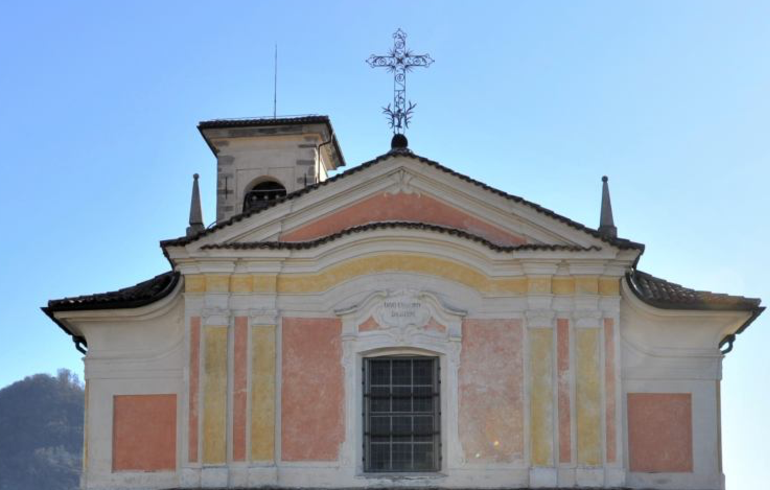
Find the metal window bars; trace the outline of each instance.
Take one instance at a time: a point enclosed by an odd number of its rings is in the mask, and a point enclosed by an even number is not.
[[[364,469],[368,472],[431,472],[440,470],[440,378],[438,357],[416,356],[365,358],[363,367],[364,443],[363,451]]]

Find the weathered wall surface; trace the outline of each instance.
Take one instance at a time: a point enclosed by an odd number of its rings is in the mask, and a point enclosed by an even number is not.
[[[227,407],[228,335],[228,326],[206,326],[204,330],[204,360],[203,427],[202,431],[203,441],[203,464],[224,464],[227,460]]]
[[[530,390],[529,394],[530,404],[530,428],[531,462],[533,466],[548,467],[553,466],[553,416],[554,412],[553,395],[553,337],[551,329],[533,329],[529,332],[530,374]]]
[[[466,320],[463,324],[463,337],[459,380],[459,433],[466,460],[472,463],[521,463],[524,459],[524,387],[523,332],[520,320]]]
[[[601,419],[601,395],[600,358],[601,354],[599,349],[600,341],[600,331],[595,327],[578,330],[576,342],[577,368],[576,372],[577,408],[577,455],[578,463],[585,466],[600,466],[602,462]]]
[[[276,395],[276,351],[275,326],[252,326],[252,343],[251,350],[252,354],[251,395],[251,461],[274,462],[275,427],[276,413],[275,407]]]
[[[343,382],[341,360],[341,327],[339,319],[315,318],[282,318],[282,461],[336,461],[344,432]]]
[[[629,393],[627,399],[628,413],[629,469],[634,472],[664,473],[683,472],[693,472],[692,424],[692,410],[691,395],[687,393],[672,394],[660,393]]]

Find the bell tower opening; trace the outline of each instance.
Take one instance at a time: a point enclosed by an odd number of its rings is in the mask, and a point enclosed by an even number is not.
[[[261,209],[265,207],[271,202],[285,196],[287,192],[286,188],[280,182],[273,180],[267,180],[255,184],[250,190],[246,192],[243,203],[243,212]]]

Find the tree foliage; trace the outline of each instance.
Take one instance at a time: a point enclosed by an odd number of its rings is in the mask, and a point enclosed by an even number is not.
[[[72,490],[78,488],[82,461],[84,403],[84,389],[77,376],[67,370],[60,370],[56,377],[45,374],[38,374],[27,377],[0,390],[0,490]]]

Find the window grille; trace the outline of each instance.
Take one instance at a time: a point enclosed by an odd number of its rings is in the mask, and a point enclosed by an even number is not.
[[[440,380],[438,359],[433,357],[379,357],[364,359],[364,467],[366,472],[415,472],[438,471],[440,467]]]

